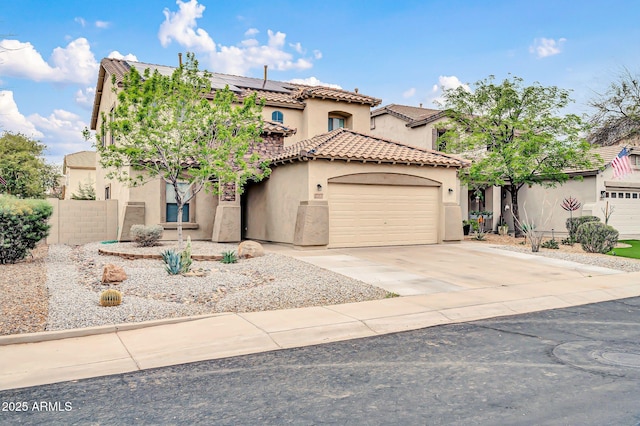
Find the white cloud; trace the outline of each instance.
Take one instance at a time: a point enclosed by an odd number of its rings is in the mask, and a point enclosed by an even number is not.
[[[172,12],[167,8],[164,9],[165,20],[161,25],[159,31],[158,36],[163,47],[166,47],[173,41],[187,48],[202,51],[215,51],[216,47],[215,43],[205,30],[197,27],[196,19],[201,18],[206,6],[198,4],[197,0],[191,0],[188,2],[184,2],[177,0],[176,3],[179,7],[179,12]]]
[[[334,88],[338,89],[342,89],[343,88],[339,85],[330,83],[325,83],[321,81],[315,77],[308,77],[310,78],[300,79],[292,79],[288,81],[291,83],[312,86],[322,86]]]
[[[290,42],[289,46],[293,48],[296,52],[300,54],[304,54],[305,53],[300,42],[294,44]]]
[[[111,58],[125,60],[131,61],[138,62],[138,60],[137,56],[130,53],[126,55],[122,55],[118,50],[110,52],[107,58]]]
[[[81,17],[77,17],[73,19],[75,20],[74,21],[78,23],[83,27],[87,26],[86,25],[86,20]]]
[[[53,50],[49,63],[45,61],[41,55],[31,43],[17,40],[0,40],[0,48],[4,49],[3,59],[0,63],[0,74],[8,76],[39,81],[44,81],[88,84],[95,79],[98,71],[99,65],[90,49],[88,41],[84,37],[72,41],[65,47],[58,47]]]
[[[13,91],[0,91],[0,128],[5,131],[10,131],[16,133],[21,133],[28,137],[39,138],[44,136],[42,132],[38,131],[32,122],[29,121],[19,110],[13,96]]]
[[[533,44],[529,48],[530,53],[535,54],[538,58],[542,58],[559,54],[561,51],[562,46],[566,40],[566,38],[561,38],[557,40],[545,38],[535,38]]]
[[[456,89],[461,86],[465,91],[471,92],[469,85],[462,83],[457,76],[439,76],[438,80],[438,84],[433,84],[431,91],[431,96],[427,98],[431,103],[438,107],[442,107],[444,104],[444,99],[441,95],[447,90]]]
[[[88,87],[85,89],[79,89],[75,94],[75,99],[76,103],[83,107],[87,109],[92,109],[95,95],[95,87]]]
[[[312,58],[301,57],[296,59],[292,53],[285,50],[285,46],[292,48],[295,53],[303,55],[305,50],[300,43],[287,45],[285,32],[267,30],[267,43],[263,44],[254,37],[260,33],[257,28],[251,28],[244,33],[245,39],[232,46],[217,45],[207,31],[197,26],[197,19],[202,18],[205,7],[196,0],[183,1],[177,0],[178,11],[164,10],[165,20],[160,27],[158,35],[161,44],[165,47],[174,41],[184,47],[204,54],[208,61],[212,71],[226,73],[246,75],[250,69],[261,68],[267,64],[271,70],[305,70],[313,67]],[[320,59],[322,55],[317,49],[312,56],[316,59]]]
[[[107,21],[96,20],[95,25],[98,28],[102,29],[106,29],[110,27],[111,25],[111,23]]]
[[[414,96],[416,92],[416,90],[415,88],[411,88],[402,93],[403,98],[410,98]]]
[[[80,116],[62,109],[56,109],[48,117],[44,117],[38,114],[33,114],[28,117],[29,121],[45,134],[40,139],[48,147],[46,155],[51,162],[57,163],[61,163],[64,155],[78,151],[91,149],[91,143],[83,139],[82,130],[89,125],[84,122]]]

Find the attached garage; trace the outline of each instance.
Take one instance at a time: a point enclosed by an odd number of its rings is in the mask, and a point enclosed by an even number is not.
[[[329,183],[329,247],[390,246],[394,245],[433,244],[438,242],[439,205],[440,207],[438,188],[423,186],[402,186]]]
[[[251,187],[247,195],[247,223],[246,238],[291,244],[298,247],[325,247],[329,248],[431,244],[462,239],[462,223],[458,194],[460,186],[456,172],[467,163],[450,155],[407,145],[341,128],[285,148],[282,153],[273,159],[271,176],[263,181]]]

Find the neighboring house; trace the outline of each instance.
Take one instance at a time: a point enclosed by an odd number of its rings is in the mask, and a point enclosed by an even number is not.
[[[443,149],[438,144],[438,136],[444,133],[444,129],[438,127],[439,124],[447,120],[444,111],[403,105],[391,104],[386,106],[379,108],[371,112],[370,127],[370,133],[378,136],[400,140],[407,144],[421,148],[437,150],[441,151]]]
[[[63,167],[64,183],[62,195],[62,199],[71,199],[72,195],[79,193],[81,184],[84,187],[91,186],[95,191],[96,185],[96,151],[82,151],[75,153],[65,155],[63,162]]]
[[[371,112],[370,133],[377,136],[399,140],[416,147],[441,151],[445,148],[439,142],[439,137],[446,131],[441,125],[447,121],[445,111],[404,105],[391,104],[377,109]],[[501,187],[490,187],[474,192],[469,191],[463,185],[459,193],[463,219],[469,219],[472,211],[489,211],[493,213],[493,217],[485,220],[485,230],[496,230],[500,214],[501,198]]]
[[[245,194],[226,192],[217,197],[201,191],[186,207],[183,228],[192,239],[234,242],[246,238],[289,243],[299,246],[340,246],[432,243],[461,239],[459,192],[456,170],[466,163],[454,157],[366,135],[369,129],[371,107],[378,105],[381,100],[358,93],[325,87],[313,87],[269,80],[218,74],[212,74],[213,88],[228,86],[242,99],[255,92],[265,101],[263,116],[265,123],[261,155],[273,159],[271,176],[262,182],[247,185]],[[130,188],[119,182],[105,179],[106,172],[99,167],[96,175],[97,199],[117,199],[119,204],[119,240],[129,240],[129,228],[134,224],[161,224],[165,229],[163,239],[176,239],[176,221],[172,190],[159,178],[140,187]],[[168,75],[174,68],[113,59],[102,59],[91,121],[92,130],[99,128],[103,112],[107,117],[117,101],[112,89],[111,75],[115,75],[117,85],[132,65],[142,71],[148,67]],[[421,208],[416,217],[396,211],[400,205],[402,210]],[[115,142],[107,136],[100,142],[106,146]],[[363,236],[378,232],[381,237]],[[353,226],[352,235],[345,229]],[[341,198],[352,203],[337,202]]]
[[[614,210],[610,217],[609,224],[618,230],[622,238],[640,238],[640,150],[636,147],[628,147],[633,173],[618,179],[614,178],[611,162],[625,145],[613,145],[593,149],[594,154],[598,154],[604,161],[594,169],[568,172],[572,179],[554,188],[545,188],[539,185],[521,188],[519,199],[521,219],[524,219],[524,209],[539,229],[551,235],[552,229],[555,234],[566,234],[566,219],[570,217],[569,213],[561,208],[562,199],[572,196],[583,204],[580,210],[573,212],[573,216],[588,215],[599,216],[604,223],[604,212],[607,208]],[[503,198],[503,207],[510,204],[509,198]],[[510,228],[513,229],[510,214],[504,215],[510,223]],[[552,218],[543,226],[550,214]],[[575,180],[579,176],[583,180]]]

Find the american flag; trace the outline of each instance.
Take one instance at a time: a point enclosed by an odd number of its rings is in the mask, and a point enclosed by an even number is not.
[[[614,178],[622,178],[628,174],[633,173],[633,171],[629,155],[629,152],[625,146],[611,163],[611,165],[614,171]]]
[[[0,184],[5,185],[7,185],[7,183],[5,179],[1,176],[0,177]]]

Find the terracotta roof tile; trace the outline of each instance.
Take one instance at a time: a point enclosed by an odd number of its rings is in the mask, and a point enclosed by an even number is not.
[[[297,131],[297,129],[288,127],[279,122],[275,122],[267,120],[264,120],[263,133],[268,134],[281,134],[286,137],[295,134]]]
[[[391,104],[372,111],[371,116],[374,117],[386,114],[390,114],[407,122],[406,126],[410,127],[414,127],[426,124],[444,116],[446,111],[440,110],[395,104]]]
[[[376,106],[380,104],[382,100],[355,92],[351,92],[339,89],[321,86],[311,86],[295,85],[298,87],[298,91],[292,95],[297,99],[317,98],[328,99],[365,104],[372,106]]]
[[[430,150],[414,147],[382,138],[345,129],[338,129],[297,143],[283,149],[281,153],[272,159],[276,163],[295,159],[310,158],[387,163],[394,163],[416,165],[427,165],[451,167],[463,167],[469,164],[467,161],[452,155]]]

